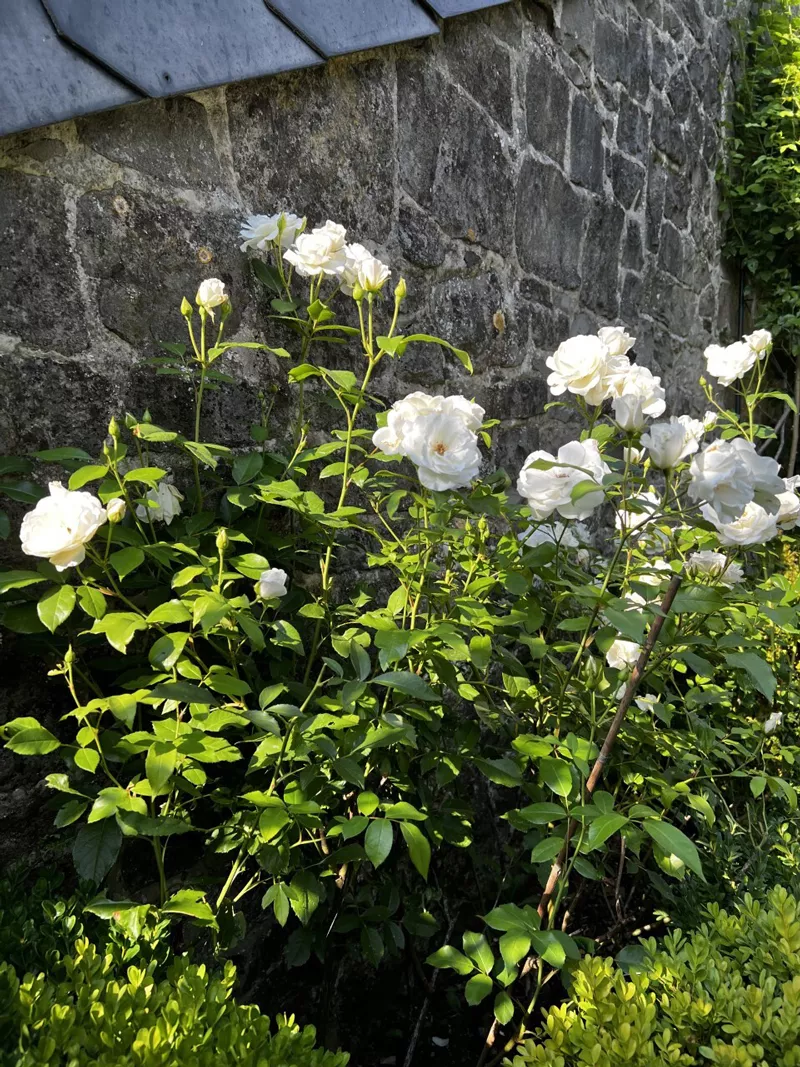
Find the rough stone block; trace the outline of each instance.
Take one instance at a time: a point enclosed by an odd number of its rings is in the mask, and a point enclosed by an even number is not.
[[[610,178],[614,194],[619,203],[627,209],[634,209],[640,204],[646,176],[646,172],[644,168],[621,154],[615,152],[610,159]]]
[[[68,228],[64,189],[57,180],[0,170],[0,244],[3,250],[0,260],[0,331],[20,336],[30,346],[41,349],[54,348],[65,353],[84,351],[88,344],[84,307],[75,257]]]
[[[146,102],[137,106],[79,119],[77,125],[80,139],[94,151],[110,160],[176,186],[203,189],[211,189],[224,184],[210,129],[206,111],[202,104],[188,97],[179,97],[174,99]]]
[[[692,85],[685,67],[680,65],[673,73],[667,85],[667,95],[676,120],[681,123],[687,119],[692,98]]]
[[[528,66],[526,85],[526,114],[528,139],[532,146],[563,167],[570,101],[570,89],[569,82],[560,69],[555,66],[546,54],[537,49],[531,56]]]
[[[456,237],[469,237],[487,247],[504,252],[510,243],[513,207],[513,181],[511,167],[504,153],[500,136],[486,115],[445,81],[442,75],[418,56],[398,62],[399,177],[401,185],[421,207],[430,211],[446,232]]]
[[[611,318],[617,314],[619,306],[618,279],[620,254],[620,246],[625,217],[624,211],[610,199],[595,204],[592,212],[584,245],[581,264],[581,300],[589,307]]]
[[[247,260],[238,248],[239,213],[216,211],[193,212],[189,209],[120,185],[107,193],[87,192],[78,202],[77,243],[84,269],[95,292],[100,318],[105,327],[135,346],[149,345],[158,340],[184,340],[185,328],[178,308],[184,295],[192,301],[200,281],[209,276],[222,278],[233,297],[234,309],[227,326],[227,336],[233,335],[248,301]]]
[[[679,120],[668,104],[658,98],[654,101],[651,130],[652,142],[664,155],[678,166],[683,166],[686,161],[686,150],[684,138]]]
[[[626,222],[625,234],[622,249],[622,258],[621,263],[623,267],[635,271],[641,271],[644,264],[644,254],[642,240],[642,231],[639,222],[629,217]]]
[[[406,200],[400,204],[397,234],[402,252],[406,260],[421,267],[432,268],[443,264],[446,252],[445,244],[437,225],[432,222],[428,216]]]
[[[647,160],[649,153],[649,136],[650,118],[647,112],[626,95],[622,95],[620,103],[617,125],[616,140],[618,148],[643,163]]]
[[[598,192],[602,190],[604,166],[603,127],[599,112],[584,95],[578,93],[573,100],[571,112],[570,141],[570,179],[590,190]]]
[[[469,352],[476,372],[480,373],[492,367],[516,366],[524,356],[524,344],[519,343],[517,327],[499,278],[494,273],[486,273],[470,278],[453,278],[434,285],[429,289],[426,312],[421,321],[425,330],[442,336],[456,346]],[[446,362],[455,357],[445,356]]]
[[[541,276],[568,288],[576,288],[579,283],[578,269],[582,234],[589,207],[586,199],[577,193],[558,168],[527,159],[521,168],[516,197],[516,253],[524,270]]]
[[[384,241],[390,230],[393,216],[395,131],[392,70],[384,54],[378,59],[332,64],[325,67],[231,87],[227,92],[231,143],[241,191],[253,211],[268,213],[284,208],[308,214],[311,226],[330,218],[347,226],[354,240]],[[426,128],[417,121],[412,126],[418,135]]]
[[[509,50],[498,43],[487,26],[468,20],[455,19],[445,23],[444,38],[444,52],[451,77],[460,85],[505,129],[510,132],[513,126],[511,56]]]
[[[680,232],[666,219],[661,226],[658,261],[660,267],[677,278],[682,278],[684,267],[684,258],[683,239]]]

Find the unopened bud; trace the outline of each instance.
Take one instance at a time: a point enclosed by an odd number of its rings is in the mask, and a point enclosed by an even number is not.
[[[75,656],[73,648],[71,645],[69,645],[64,658],[64,667],[67,668],[71,667],[74,662]]]
[[[364,289],[357,283],[353,287],[352,295],[354,300],[358,302],[363,300],[365,293]]]
[[[127,508],[126,502],[123,498],[117,497],[110,500],[106,505],[106,511],[108,522],[112,524],[116,524],[122,521],[125,516]]]
[[[228,536],[225,528],[220,528],[217,533],[216,540],[216,546],[220,554],[224,553],[228,545]]]
[[[146,423],[148,424],[152,423],[152,417],[148,409],[146,409],[143,414],[141,420],[142,423]]]
[[[108,426],[108,434],[115,440],[119,439],[120,431],[119,425],[115,417],[112,416]]]
[[[134,415],[129,412],[125,412],[124,421],[125,426],[128,430],[132,430],[138,423],[139,421]]]
[[[186,297],[183,297],[180,310],[183,317],[187,318],[191,318],[193,313],[193,309],[191,304]]]
[[[108,435],[104,441],[103,450],[104,455],[108,458],[112,458],[114,455],[116,450],[114,437]]]
[[[401,277],[394,291],[395,301],[400,304],[406,297],[407,293],[407,288],[405,280]]]

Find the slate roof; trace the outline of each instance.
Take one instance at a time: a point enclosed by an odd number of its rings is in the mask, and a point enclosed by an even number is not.
[[[0,136],[116,107],[150,97],[165,97],[223,84],[321,64],[332,56],[439,34],[439,20],[509,2],[505,0],[0,0]]]

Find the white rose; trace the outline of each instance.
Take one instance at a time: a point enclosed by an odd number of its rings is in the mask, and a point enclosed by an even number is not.
[[[768,512],[758,503],[752,501],[747,504],[739,518],[731,522],[722,521],[716,511],[708,504],[702,505],[702,515],[717,529],[720,541],[724,545],[740,545],[763,544],[776,537],[779,533],[775,515]]]
[[[86,558],[85,546],[107,520],[107,513],[98,499],[88,492],[68,491],[60,482],[50,482],[49,488],[50,495],[39,500],[33,509],[24,516],[20,531],[21,547],[25,554],[48,559],[58,571],[78,565]]]
[[[787,531],[796,528],[800,523],[800,499],[794,489],[787,486],[785,490],[777,495],[779,507],[776,517],[777,524],[782,530]],[[785,479],[785,484],[791,480]]]
[[[613,327],[603,327],[598,332],[599,339],[605,344],[609,351],[610,355],[615,356],[626,355],[629,350],[633,348],[636,338],[628,334],[623,327],[617,326]]]
[[[459,415],[440,412],[417,416],[409,425],[403,440],[403,452],[416,466],[419,479],[422,485],[434,491],[443,491],[470,486],[479,473],[481,459],[475,433],[469,429]]]
[[[748,344],[751,349],[756,352],[760,359],[771,348],[773,339],[771,332],[765,329],[758,329],[752,333],[743,337],[744,342]]]
[[[640,584],[652,586],[659,586],[668,578],[672,577],[673,573],[672,569],[668,563],[664,560],[653,560],[647,569],[632,575],[632,580]]]
[[[628,431],[643,429],[647,417],[654,417],[662,414],[665,410],[665,392],[661,385],[661,377],[654,376],[648,368],[634,364],[625,375],[614,379],[610,385],[610,393],[615,420],[621,429]]]
[[[214,316],[213,309],[225,303],[228,298],[225,292],[224,283],[219,279],[211,278],[203,281],[198,288],[195,299],[198,306],[210,314],[213,320]]]
[[[639,537],[646,536],[645,526],[654,519],[661,506],[661,500],[655,492],[647,491],[629,499],[628,503],[634,507],[626,509],[620,508],[615,515],[615,528],[622,533],[636,530],[640,530]]]
[[[653,713],[655,704],[659,703],[659,697],[655,694],[650,693],[636,698],[634,702],[639,709],[643,711]]]
[[[588,530],[582,523],[576,523],[571,527],[557,521],[543,523],[535,527],[530,527],[519,535],[519,539],[528,547],[536,547],[542,544],[553,544],[570,549],[579,549],[582,543],[590,542],[590,535]]]
[[[642,463],[645,457],[646,453],[644,449],[632,447],[623,447],[623,458],[626,463],[630,465],[638,465]]]
[[[287,593],[288,574],[283,569],[277,568],[271,568],[262,572],[256,584],[256,592],[259,597],[266,600],[282,597]]]
[[[343,272],[347,259],[345,248],[346,230],[340,225],[329,221],[324,226],[315,228],[309,233],[303,233],[298,236],[293,246],[284,253],[284,257],[297,271],[302,277],[311,277],[323,274],[335,277]]]
[[[742,567],[737,563],[731,561],[722,553],[705,550],[692,553],[689,557],[687,563],[687,573],[692,577],[704,576],[719,579],[721,584],[731,587],[741,582],[744,576]]]
[[[553,355],[546,360],[546,366],[553,372],[548,376],[547,383],[553,395],[561,395],[566,391],[584,397],[588,404],[595,406],[603,402],[607,395],[611,378],[626,373],[630,368],[629,360],[623,355],[612,356],[608,348],[597,336],[579,335],[562,343]]]
[[[445,397],[438,395],[434,396],[421,392],[415,392],[394,403],[387,416],[387,423],[373,434],[373,444],[382,451],[388,454],[405,454],[404,442],[415,419],[421,415],[436,414],[452,415],[460,419],[469,431],[477,431],[483,423],[485,412],[482,407],[460,395]]]
[[[383,262],[374,256],[370,255],[359,263],[357,275],[359,285],[364,291],[374,293],[380,291],[390,277],[391,271]]]
[[[703,428],[705,432],[709,432],[714,429],[717,424],[719,416],[717,412],[712,410],[707,410],[704,415],[702,421]]]
[[[590,439],[584,442],[570,442],[559,449],[557,458],[545,451],[536,451],[528,456],[518,477],[517,490],[530,507],[535,519],[546,520],[556,510],[563,519],[585,519],[603,502],[604,492],[600,484],[604,475],[610,471],[603,461],[596,440]],[[585,493],[573,503],[572,491],[578,484],[595,480],[598,488]],[[553,466],[543,470],[530,467],[536,460],[543,460],[556,464],[561,463],[567,466]]]
[[[371,254],[366,247],[358,243],[353,243],[345,245],[345,262],[340,275],[340,283],[342,291],[347,295],[352,295],[353,289],[358,282],[358,271],[361,263],[371,258]]]
[[[136,506],[136,515],[140,520],[149,521],[164,521],[168,526],[181,512],[180,502],[185,498],[175,486],[162,480],[157,487],[149,489],[144,499],[149,503]]]
[[[108,501],[105,506],[108,521],[113,524],[121,522],[125,516],[127,509],[126,501],[123,498],[117,497]]]
[[[729,386],[736,380],[744,376],[754,365],[758,358],[758,354],[746,341],[739,341],[725,347],[718,345],[712,345],[706,348],[704,354],[706,361],[707,372],[711,377],[715,378],[724,386]]]
[[[783,713],[779,711],[772,712],[764,724],[764,733],[768,735],[773,733],[782,725],[783,719]]]
[[[638,660],[641,650],[639,645],[634,642],[617,638],[612,644],[607,651],[606,658],[608,665],[613,668],[622,670],[632,668]]]
[[[797,491],[800,487],[800,475],[793,475],[795,476],[788,477],[784,479],[785,491]]]
[[[289,212],[281,212],[273,215],[252,215],[247,218],[240,229],[240,235],[244,240],[241,246],[241,251],[256,250],[265,251],[273,244],[278,243],[280,247],[287,248],[306,227],[306,219]]]
[[[786,489],[779,473],[779,465],[775,460],[758,454],[753,443],[741,437],[731,440],[714,441],[692,460],[690,470],[691,480],[687,491],[692,499],[710,504],[723,522],[733,521],[741,515],[746,504],[753,500],[773,514],[779,510],[778,494]]]
[[[688,418],[672,416],[668,422],[653,423],[641,438],[641,444],[647,448],[651,463],[660,469],[672,469],[684,458],[697,450],[698,445],[693,435],[687,432],[687,425],[681,420]]]

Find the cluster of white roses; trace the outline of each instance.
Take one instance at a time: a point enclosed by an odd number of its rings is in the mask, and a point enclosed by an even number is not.
[[[393,405],[387,415],[386,424],[373,434],[373,444],[385,454],[408,457],[416,466],[421,485],[435,491],[445,491],[469,486],[478,474],[481,462],[477,434],[482,424],[485,412],[479,405],[459,395],[446,397],[415,391]]]
[[[719,381],[722,386],[730,386],[735,381],[744,377],[755,365],[760,360],[770,353],[772,345],[772,335],[768,330],[760,329],[727,346],[713,345],[707,347],[704,353],[708,374]]]
[[[302,277],[328,276],[338,280],[341,290],[351,296],[357,288],[366,293],[377,293],[383,288],[391,273],[388,267],[360,243],[346,243],[346,228],[329,220],[323,225],[305,233],[307,220],[291,213],[282,212],[274,215],[256,215],[248,217],[239,232],[244,241],[240,248],[244,251],[251,249],[264,252],[270,249],[281,250],[284,258]]]

